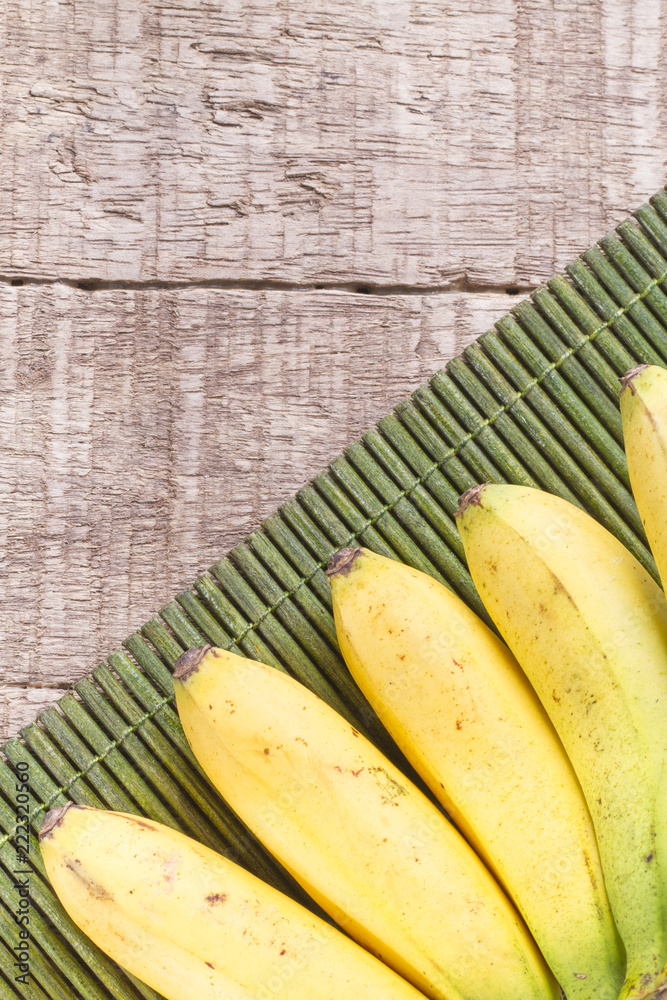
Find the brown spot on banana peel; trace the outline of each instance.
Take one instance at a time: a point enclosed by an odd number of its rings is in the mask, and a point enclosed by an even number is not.
[[[156,832],[155,827],[150,824],[149,822],[145,822],[137,817],[138,816],[133,816],[132,819],[134,825],[143,828],[155,833]]]
[[[656,977],[652,974],[645,974],[630,983],[626,983],[622,994],[630,1000],[667,1000],[667,983],[663,982],[655,990],[651,990],[651,987],[654,982]],[[657,978],[661,978],[667,974],[667,967],[665,967],[662,972]]]
[[[113,902],[114,898],[112,894],[104,887],[85,874],[80,869],[80,862],[74,858],[65,863],[65,867],[73,873],[81,882],[92,897],[99,900]]]
[[[209,644],[196,648],[192,648],[184,652],[176,661],[173,675],[175,679],[185,682],[192,674],[197,671],[201,662],[204,657],[213,647]]]
[[[384,767],[377,766],[368,768],[368,772],[373,775],[382,793],[381,800],[384,805],[397,805],[397,799],[407,794],[406,789],[391,776]]]
[[[621,393],[628,387],[633,395],[635,391],[632,383],[634,379],[640,375],[649,368],[649,364],[642,364],[631,369],[619,379],[622,387],[621,389]]]
[[[562,594],[575,609],[577,612],[579,610],[574,599],[562,582],[548,567],[546,567],[553,579],[554,593],[555,595]]]
[[[335,553],[332,557],[325,572],[326,576],[333,576],[338,574],[345,575],[350,572],[354,562],[361,553],[361,549],[358,545],[357,547],[344,548]]]

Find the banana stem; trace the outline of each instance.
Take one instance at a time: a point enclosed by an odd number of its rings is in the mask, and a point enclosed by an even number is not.
[[[209,643],[201,647],[188,649],[178,657],[174,666],[174,678],[185,682],[189,676],[197,670],[201,661],[206,654],[212,647]]]
[[[344,548],[337,552],[331,559],[325,572],[327,576],[333,576],[337,574],[346,575],[350,570],[355,560],[361,552],[361,548],[357,546],[352,548]]]
[[[486,484],[478,484],[465,491],[459,498],[459,507],[455,516],[460,517],[470,505],[481,505],[481,494]]]
[[[634,394],[634,389],[632,385],[633,380],[647,369],[650,366],[646,364],[641,364],[631,369],[619,379],[623,390],[629,386],[631,392]]]
[[[39,838],[40,842],[54,830],[61,822],[69,808],[75,804],[69,800],[64,806],[58,806],[51,809],[46,815],[39,833]]]

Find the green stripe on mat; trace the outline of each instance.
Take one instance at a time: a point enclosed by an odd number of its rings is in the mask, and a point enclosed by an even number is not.
[[[541,487],[579,504],[608,527],[656,577],[656,571],[628,484],[618,404],[619,376],[639,362],[667,363],[667,193],[660,192],[616,230],[516,308],[356,443],[146,625],[1,750],[0,775],[0,999],[96,1000],[154,998],[158,996],[114,965],[77,930],[51,892],[43,870],[35,836],[47,809],[66,800],[143,814],[187,832],[304,902],[304,893],[209,786],[187,745],[174,708],[171,668],[183,649],[208,641],[261,660],[294,675],[350,719],[401,766],[407,766],[347,672],[337,647],[325,566],[335,549],[358,542],[423,570],[444,582],[486,618],[468,573],[453,518],[460,493],[479,481],[506,481]],[[30,979],[26,985],[17,980],[19,890],[17,870],[16,782],[20,767],[28,765],[30,777]]]

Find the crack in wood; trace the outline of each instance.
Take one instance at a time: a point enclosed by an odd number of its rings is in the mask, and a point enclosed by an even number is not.
[[[277,280],[244,279],[209,279],[189,281],[177,280],[157,280],[136,281],[91,279],[49,278],[44,277],[0,275],[0,286],[43,286],[60,285],[88,292],[115,290],[154,290],[207,289],[263,291],[294,291],[298,292],[333,291],[343,293],[382,296],[419,296],[469,293],[477,295],[490,294],[527,295],[539,286],[535,285],[508,286],[501,284],[483,284],[472,282],[464,276],[442,285],[373,284],[364,281],[339,283],[335,282],[302,283]]]

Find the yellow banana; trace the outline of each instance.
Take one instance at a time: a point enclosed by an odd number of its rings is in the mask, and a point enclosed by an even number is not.
[[[184,654],[174,673],[178,710],[190,745],[209,778],[249,827],[313,897],[351,935],[434,1000],[533,1000],[556,997],[556,987],[511,903],[465,841],[429,800],[342,717],[298,682],[271,667],[222,650],[207,647]]]
[[[622,380],[621,407],[626,455],[633,493],[663,584],[667,583],[667,370],[656,366],[643,365],[628,372]]]
[[[160,824],[131,815],[70,805],[49,812],[40,833],[42,857],[49,877],[65,909],[86,934],[115,961],[170,1000],[345,1000],[364,996],[376,1000],[420,1000],[417,991],[371,955],[309,911],[233,863],[187,837]]]
[[[582,786],[593,819],[609,900],[628,957],[622,998],[652,997],[667,981],[667,604],[661,591],[636,560],[609,532],[577,507],[541,491],[514,486],[489,484],[469,490],[462,498],[458,521],[472,577],[490,614],[531,681],[560,736]]]
[[[457,596],[426,574],[359,547],[341,551],[331,562],[329,571],[335,620],[341,650],[354,678],[398,745],[511,895],[569,1000],[616,1000],[623,978],[624,958],[607,899],[592,822],[578,782],[557,735],[510,651]]]

